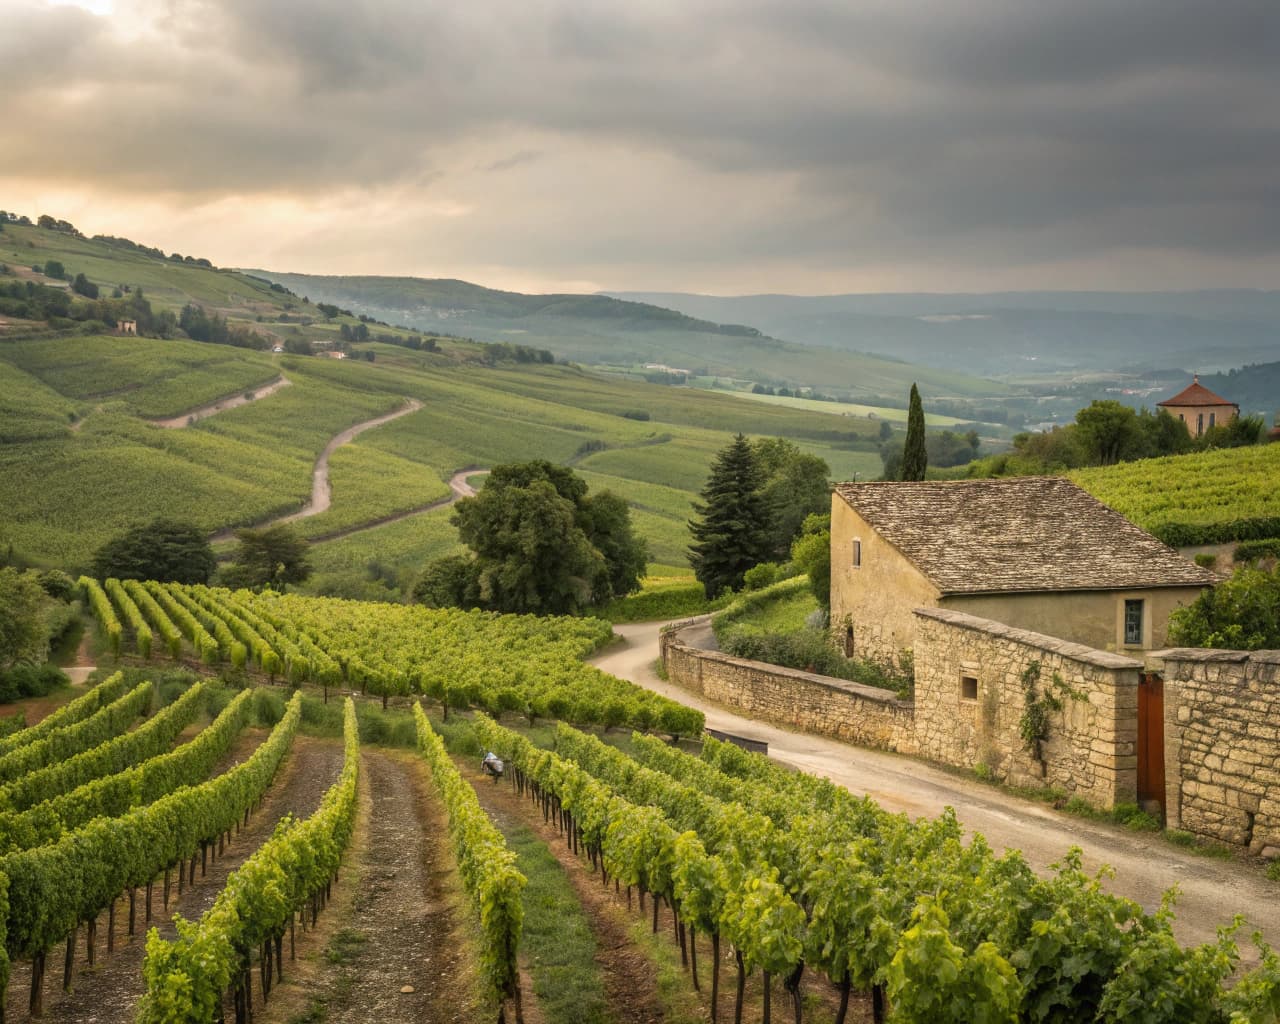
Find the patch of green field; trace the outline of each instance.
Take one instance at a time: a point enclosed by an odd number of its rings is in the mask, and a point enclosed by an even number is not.
[[[107,540],[148,519],[163,515],[190,521],[211,532],[223,525],[247,525],[288,511],[304,501],[310,490],[308,464],[267,450],[231,443],[215,443],[195,430],[167,431],[119,414],[105,413],[90,417],[81,431],[61,439],[0,446],[0,546],[13,545],[16,554],[41,562],[82,570],[93,552]]]
[[[750,601],[745,610],[728,620],[737,624],[754,626],[771,633],[791,633],[805,628],[807,617],[819,608],[817,600],[808,587],[793,591],[786,587],[777,598],[756,603]]]
[[[736,393],[738,397],[770,405],[808,410],[843,419],[864,418],[870,421],[874,430],[878,432],[880,420],[903,425],[907,422],[908,410],[904,409],[822,401],[807,398],[761,394],[744,391]],[[950,427],[971,422],[950,416],[930,413],[926,410],[925,417],[927,426]],[[1002,429],[993,424],[993,428]]]
[[[330,457],[329,464],[332,507],[326,512],[297,521],[296,526],[305,537],[316,537],[422,506],[449,496],[449,488],[432,469],[414,461],[358,442],[338,448]]]
[[[66,436],[71,423],[81,412],[83,407],[70,401],[32,375],[8,363],[0,361],[0,444],[24,442]]]
[[[501,815],[494,819],[517,856],[517,867],[529,881],[523,895],[524,914],[522,944],[541,1014],[549,1024],[603,1024],[611,1019],[596,958],[597,944],[584,908],[567,874],[546,844],[526,827]]]
[[[15,365],[66,397],[86,401],[118,401],[126,411],[153,418],[177,415],[213,401],[260,386],[280,374],[268,356],[242,349],[178,340],[162,341],[132,337],[95,336],[17,341],[0,345],[0,359]]]
[[[1280,520],[1280,444],[1270,444],[1185,454],[1072,471],[1068,477],[1103,502],[1167,542],[1176,546],[1266,538],[1277,534]]]
[[[407,593],[427,563],[433,559],[463,551],[455,528],[448,522],[453,510],[445,507],[392,523],[357,532],[337,540],[314,544],[308,553],[315,573],[303,589],[314,593],[341,582],[351,583],[374,577],[392,579],[396,587]]]
[[[136,288],[141,286],[147,298],[157,307],[180,307],[190,302],[250,313],[278,305],[282,296],[272,292],[268,284],[231,271],[212,269],[170,260],[163,260],[119,245],[36,228],[8,224],[0,237],[0,262],[24,266],[42,265],[50,259],[61,261],[69,274],[83,273],[109,295],[113,287],[126,284]]]

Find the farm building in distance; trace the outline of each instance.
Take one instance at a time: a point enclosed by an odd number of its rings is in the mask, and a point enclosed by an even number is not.
[[[1170,399],[1157,403],[1158,408],[1164,409],[1184,423],[1192,437],[1201,437],[1207,429],[1227,424],[1239,415],[1239,405],[1217,395],[1200,384],[1196,374],[1191,385]]]
[[[986,480],[848,483],[835,487],[831,527],[831,623],[842,634],[847,654],[891,662],[915,644],[919,608],[949,609],[1105,651],[1137,652],[1164,647],[1170,611],[1191,602],[1217,579],[1065,479],[1050,476]]]

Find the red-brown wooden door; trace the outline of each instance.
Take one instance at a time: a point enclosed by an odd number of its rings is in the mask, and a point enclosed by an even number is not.
[[[1163,703],[1163,681],[1160,675],[1145,673],[1140,678],[1138,693],[1137,777],[1137,795],[1140,805],[1150,800],[1158,803],[1163,816],[1166,805],[1164,753]]]

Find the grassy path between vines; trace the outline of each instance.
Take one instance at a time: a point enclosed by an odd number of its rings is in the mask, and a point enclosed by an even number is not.
[[[467,761],[459,765],[475,789],[486,812],[510,838],[517,837],[512,846],[520,852],[519,834],[525,831],[558,862],[596,939],[596,960],[605,989],[606,1013],[603,1019],[624,1024],[649,1024],[660,1021],[677,1024],[709,1021],[712,961],[711,941],[706,935],[697,938],[701,993],[694,991],[690,973],[682,967],[679,949],[673,940],[672,916],[663,903],[657,933],[652,932],[651,902],[642,915],[637,904],[629,910],[626,892],[616,893],[612,884],[605,888],[585,857],[576,856],[552,823],[545,823],[535,803],[519,796],[508,781],[495,786]],[[839,993],[826,979],[808,974],[803,981],[805,1024],[829,1024],[834,1019]],[[733,1020],[736,969],[729,943],[722,944],[719,1021],[728,1024]],[[758,970],[748,977],[742,1017],[745,1022],[759,1022],[762,1017],[761,975]],[[774,980],[772,1003],[774,1021],[793,1020],[790,1000],[782,990],[781,979]],[[849,1005],[848,1024],[871,1021],[869,998],[854,992]],[[565,1017],[554,1018],[548,1006],[548,1024],[594,1019],[574,1012],[570,1003]],[[530,929],[530,897],[526,895],[526,929]],[[524,943],[527,953],[534,949],[532,935]],[[536,986],[538,966],[531,966]]]
[[[603,1016],[595,1019],[631,1024],[702,1021],[710,1019],[686,979],[680,978],[674,988],[663,980],[664,968],[646,943],[637,942],[638,915],[626,913],[626,899],[603,887],[588,865],[573,854],[552,824],[545,824],[535,804],[518,796],[509,781],[495,785],[480,774],[473,763],[460,763],[464,776],[471,781],[486,812],[507,835],[519,839],[524,832],[556,861],[594,937],[595,961],[604,990]],[[559,1001],[554,994],[547,1007],[549,1024],[594,1019],[575,1016],[571,1001],[563,999],[564,1016],[552,1017]],[[536,991],[540,970],[552,984],[564,975],[562,965],[530,965]],[[557,888],[546,882],[526,897],[526,927],[530,927],[530,899],[542,897],[541,888]],[[527,955],[538,949],[533,934],[524,944]],[[515,844],[519,854],[529,841]],[[573,937],[575,931],[572,921],[566,931]]]
[[[176,871],[168,910],[163,909],[163,883],[153,886],[152,904],[153,922],[165,939],[175,935],[171,917],[177,912],[192,920],[208,909],[224,886],[228,875],[242,864],[272,832],[280,818],[287,813],[306,817],[316,809],[324,792],[337,778],[343,761],[341,744],[296,736],[293,749],[248,827],[235,835],[223,858],[210,862],[205,876],[197,869],[195,883],[177,898]],[[142,963],[145,950],[144,890],[139,890],[136,935],[127,936],[128,898],[117,902],[115,952],[107,954],[107,913],[98,918],[96,966],[86,967],[85,928],[79,928],[72,993],[61,991],[64,945],[49,952],[45,977],[45,1016],[41,1019],[52,1024],[128,1024],[134,1020],[136,1003],[143,993]],[[30,963],[17,964],[11,978],[6,1021],[15,1023],[30,1020],[27,1010],[30,990]]]
[[[258,1024],[374,1021],[381,1024],[489,1024],[474,983],[474,946],[462,923],[467,912],[448,847],[446,818],[428,783],[425,764],[412,754],[366,746],[363,754],[359,813],[355,835],[331,903],[322,914],[316,931],[299,937],[297,963],[286,963],[285,983],[275,988],[265,1009],[254,1009]]]

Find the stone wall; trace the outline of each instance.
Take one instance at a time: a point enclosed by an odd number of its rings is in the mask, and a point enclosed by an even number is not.
[[[1280,856],[1280,651],[1243,652],[1190,649],[1173,649],[1154,653],[1148,660],[1149,668],[1163,676],[1167,825],[1180,828],[1273,857]]]
[[[671,627],[661,635],[661,657],[670,680],[706,698],[742,711],[747,715],[866,746],[905,753],[917,753],[911,703],[897,699],[892,692],[852,682],[747,660],[690,646],[680,638],[685,629],[703,626],[703,620],[694,620]]]
[[[1280,858],[1280,651],[1243,652],[1179,649],[1154,652],[1143,662],[947,609],[917,608],[915,702],[899,701],[889,692],[836,679],[740,659],[690,646],[680,634],[705,627],[705,619],[679,624],[662,635],[662,658],[670,679],[692,691],[752,716],[870,747],[896,751],[963,768],[985,767],[994,777],[1016,785],[1053,786],[1102,808],[1137,799],[1137,687],[1144,668],[1164,679],[1164,747],[1167,825]],[[1059,679],[1062,710],[1049,714],[1049,735],[1038,759],[1026,750],[1018,729],[1026,704],[1024,674],[1033,662],[1039,665],[1036,685],[1042,693]]]
[[[948,609],[917,609],[915,728],[919,753],[932,760],[962,767],[984,766],[995,778],[1017,785],[1055,787],[1101,808],[1136,799],[1137,688],[1142,662]],[[1037,756],[1027,750],[1019,730],[1027,703],[1025,678],[1030,668],[1038,695],[1050,693],[1062,703],[1061,711],[1050,711],[1048,734]]]

